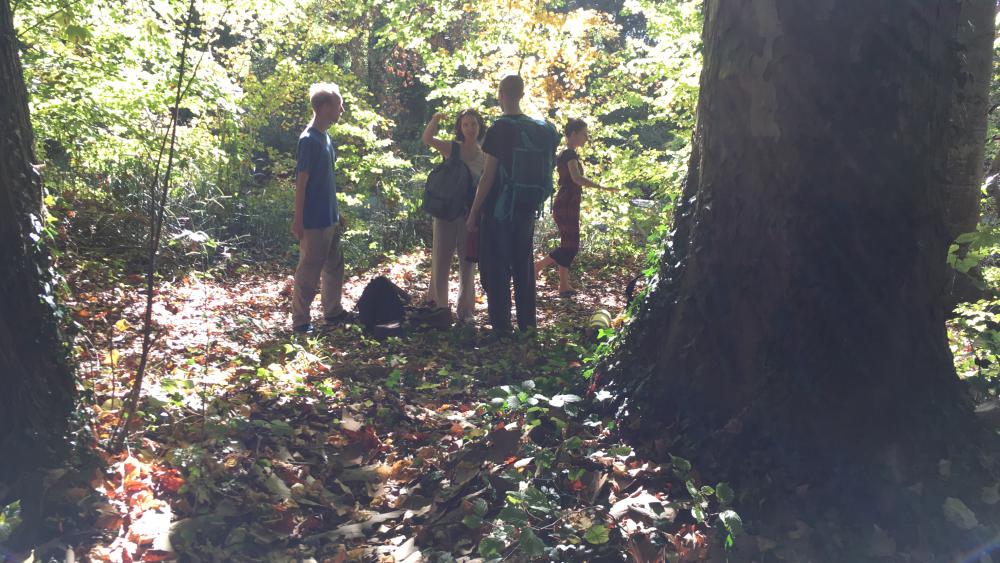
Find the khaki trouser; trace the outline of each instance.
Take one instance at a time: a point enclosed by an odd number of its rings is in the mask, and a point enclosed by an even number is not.
[[[322,229],[305,229],[304,234],[300,241],[300,253],[298,265],[295,273],[292,302],[292,326],[300,326],[311,322],[310,307],[322,276],[322,288],[321,301],[324,317],[328,318],[340,315],[344,311],[341,302],[344,274],[344,261],[341,246],[341,228],[338,223]]]
[[[475,263],[465,260],[466,229],[465,215],[458,219],[449,221],[433,218],[433,235],[431,277],[426,298],[428,302],[433,301],[438,307],[449,307],[449,280],[452,263],[457,250],[459,262],[459,289],[456,314],[461,321],[470,321],[474,318],[475,296]]]

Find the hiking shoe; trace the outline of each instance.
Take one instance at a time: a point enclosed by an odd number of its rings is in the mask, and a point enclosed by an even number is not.
[[[293,332],[297,334],[310,334],[314,333],[314,326],[310,323],[299,325],[293,327]]]

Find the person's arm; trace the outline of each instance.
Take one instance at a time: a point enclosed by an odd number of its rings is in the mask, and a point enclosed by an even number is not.
[[[479,218],[482,206],[492,189],[499,165],[498,159],[490,154],[486,154],[485,167],[478,184],[475,197],[466,224],[468,231],[478,231]]]
[[[309,177],[309,173],[304,170],[297,172],[295,182],[295,207],[291,231],[297,240],[301,240],[304,235],[304,225],[303,221],[306,191],[306,187]]]
[[[426,126],[421,138],[423,143],[437,150],[446,158],[450,156],[452,147],[452,143],[438,138],[435,135],[437,134],[441,120],[445,118],[444,114],[439,112],[434,114]]]
[[[578,185],[585,186],[608,191],[614,191],[613,189],[601,185],[587,178],[583,175],[582,168],[578,160],[574,159],[569,161],[567,164],[568,171],[573,182]]]

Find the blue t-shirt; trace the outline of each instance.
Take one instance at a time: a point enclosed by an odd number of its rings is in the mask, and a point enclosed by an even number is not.
[[[325,228],[339,222],[334,171],[336,153],[329,135],[312,127],[307,127],[298,140],[296,172],[308,172],[303,213],[303,226],[307,229],[318,229]]]

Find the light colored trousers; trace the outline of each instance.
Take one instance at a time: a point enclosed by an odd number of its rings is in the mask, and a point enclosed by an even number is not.
[[[344,260],[341,245],[341,227],[338,223],[322,229],[305,229],[304,234],[300,241],[300,253],[298,265],[295,273],[292,302],[292,318],[293,326],[301,326],[310,322],[310,307],[322,277],[321,304],[325,318],[336,317],[344,311],[341,302],[344,274]]]
[[[433,219],[433,233],[431,277],[426,298],[428,302],[433,301],[438,307],[449,307],[449,280],[452,263],[457,250],[459,262],[459,289],[456,314],[461,321],[470,321],[474,318],[475,298],[475,263],[465,260],[466,228],[466,220],[464,215],[454,221],[447,221],[436,218]]]

